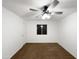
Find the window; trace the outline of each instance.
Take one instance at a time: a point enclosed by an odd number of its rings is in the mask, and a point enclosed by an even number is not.
[[[47,33],[47,25],[45,24],[37,24],[37,35],[46,35]]]

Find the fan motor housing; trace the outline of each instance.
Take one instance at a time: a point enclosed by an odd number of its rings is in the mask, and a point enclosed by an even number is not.
[[[44,8],[43,12],[46,12],[48,8],[48,6],[44,6]]]

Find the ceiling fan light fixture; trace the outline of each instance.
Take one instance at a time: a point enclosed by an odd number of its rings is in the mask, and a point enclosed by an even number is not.
[[[50,19],[51,16],[48,14],[44,14],[42,17],[43,20],[48,19]]]

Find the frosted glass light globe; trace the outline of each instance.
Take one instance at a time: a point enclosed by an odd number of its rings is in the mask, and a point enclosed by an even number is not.
[[[50,19],[51,16],[47,14],[44,14],[42,17],[42,19]]]

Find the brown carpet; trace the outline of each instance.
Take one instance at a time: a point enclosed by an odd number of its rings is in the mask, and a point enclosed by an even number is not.
[[[58,44],[56,43],[29,43],[25,44],[11,59],[77,59],[75,58],[64,49]]]

